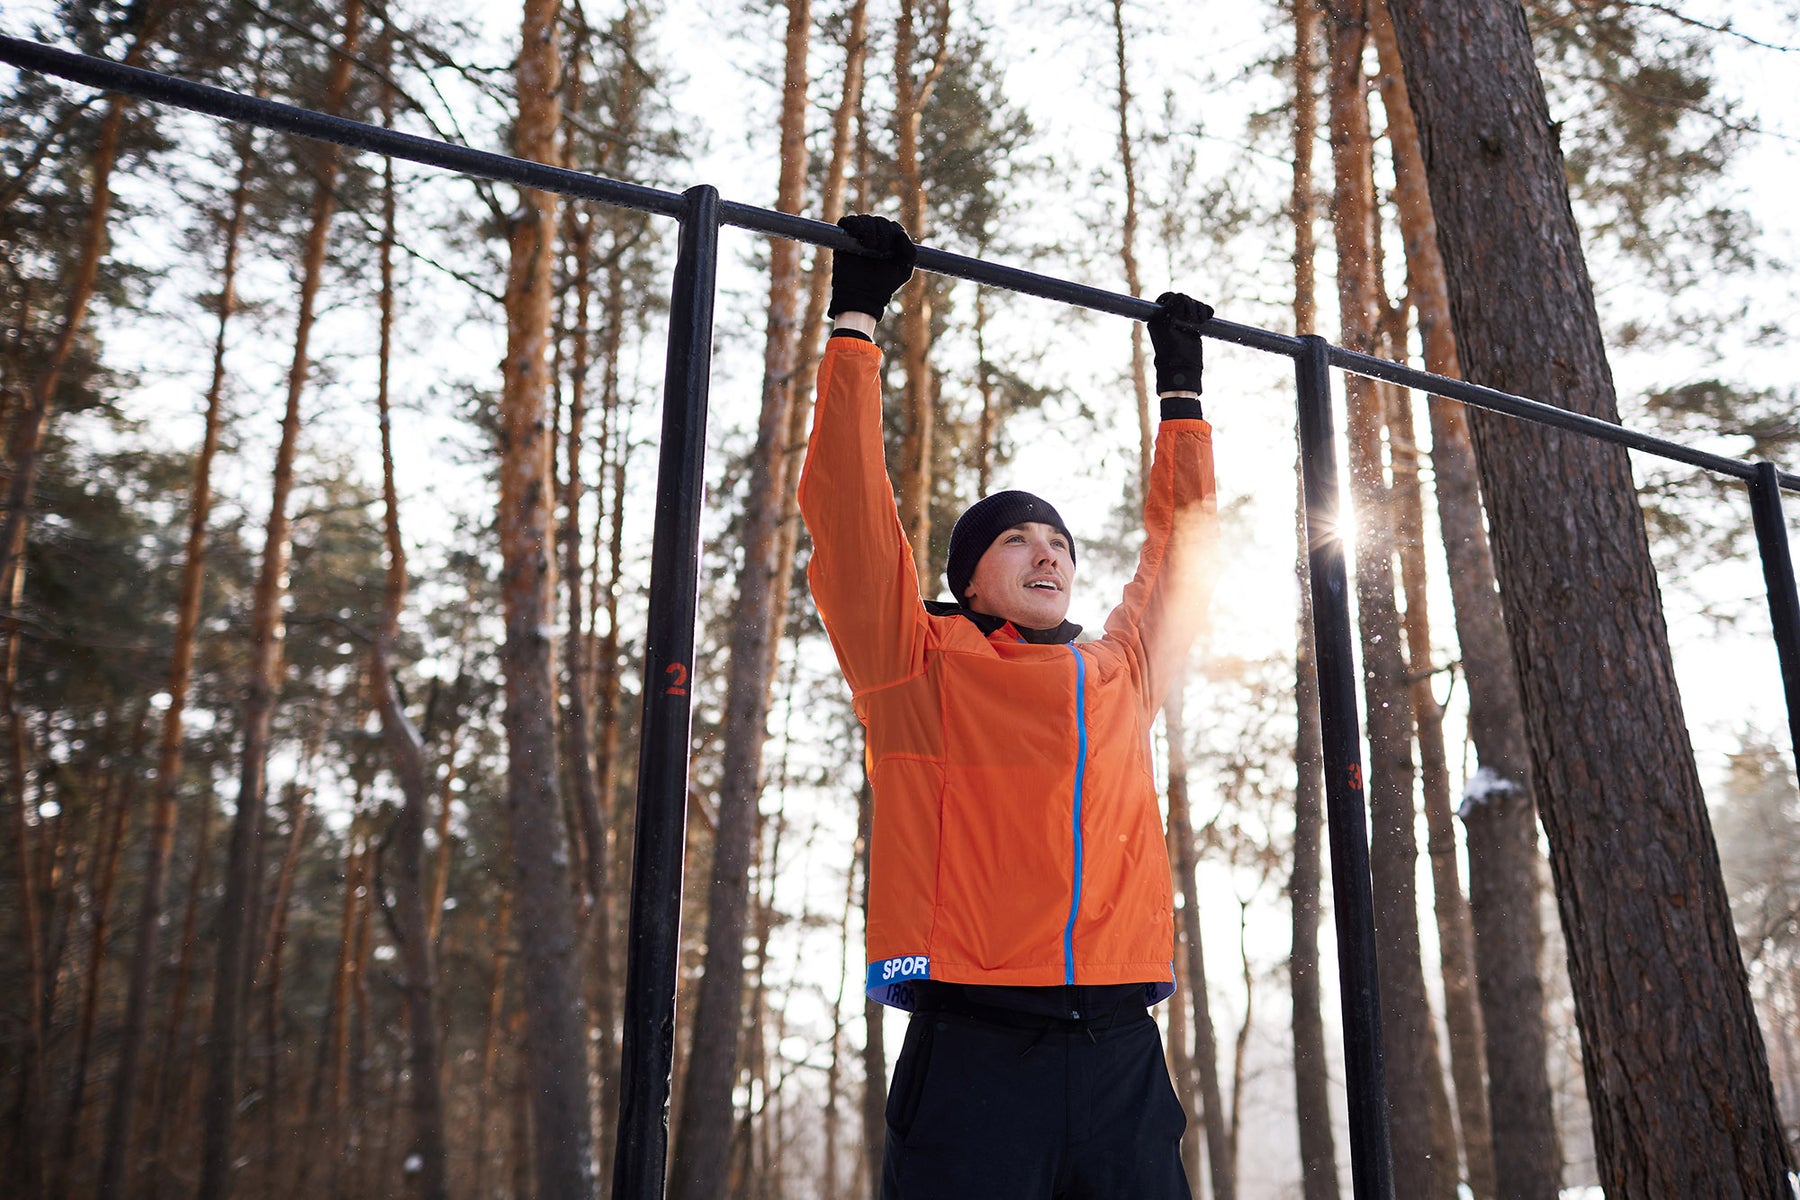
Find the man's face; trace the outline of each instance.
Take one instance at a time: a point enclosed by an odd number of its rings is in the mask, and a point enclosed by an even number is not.
[[[1007,619],[1020,628],[1052,629],[1065,619],[1070,604],[1074,567],[1069,540],[1054,526],[1039,522],[1027,522],[1002,532],[979,559],[966,592],[965,602],[971,610]]]

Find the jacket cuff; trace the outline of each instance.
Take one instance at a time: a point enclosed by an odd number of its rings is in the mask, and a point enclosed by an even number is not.
[[[1182,419],[1204,419],[1202,403],[1199,397],[1194,395],[1165,395],[1160,398],[1161,420]]]

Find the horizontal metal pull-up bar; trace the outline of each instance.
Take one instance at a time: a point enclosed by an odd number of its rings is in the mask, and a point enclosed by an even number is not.
[[[724,200],[707,184],[680,194],[425,138],[0,35],[0,62],[209,115],[482,178],[678,219],[682,231],[672,290],[649,595],[638,787],[614,1197],[653,1200],[662,1195],[667,1163],[667,1123],[689,763],[694,637],[718,231],[723,224],[838,250],[858,249],[840,228],[805,218]],[[1800,490],[1800,476],[1707,453],[1526,398],[1345,350],[1315,336],[1296,337],[1215,318],[1204,326],[1205,336],[1294,359],[1309,555],[1345,1053],[1353,1190],[1358,1200],[1394,1200],[1391,1162],[1349,587],[1337,510],[1339,488],[1329,368],[1337,368],[1728,475],[1749,484],[1796,749],[1800,753],[1800,613],[1779,493]],[[921,245],[916,263],[928,271],[1140,321],[1157,313],[1153,302]]]
[[[422,137],[7,36],[0,36],[0,61],[98,88],[174,105],[205,114],[481,178],[679,219],[689,206],[683,194]],[[1523,397],[1334,346],[1330,347],[1329,364],[1343,370],[1435,394],[1476,407],[1576,432],[1749,482],[1756,466]],[[927,271],[1136,320],[1148,320],[1158,306],[1140,298],[922,245],[918,248],[917,265]],[[858,245],[838,227],[801,216],[722,199],[718,205],[718,223],[836,250],[856,251]],[[1299,337],[1215,318],[1204,327],[1207,337],[1296,359],[1305,352]],[[1776,472],[1780,488],[1800,493],[1800,474]]]

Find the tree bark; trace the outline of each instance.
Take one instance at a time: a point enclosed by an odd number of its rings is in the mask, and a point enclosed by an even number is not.
[[[106,231],[111,212],[110,178],[117,159],[128,97],[117,93],[110,95],[88,168],[92,189],[76,262],[63,290],[59,333],[14,418],[6,446],[8,475],[4,511],[0,516],[0,604],[3,608],[5,649],[4,714],[9,730],[10,772],[20,888],[19,938],[25,952],[28,993],[27,1026],[20,1066],[23,1090],[20,1137],[23,1194],[29,1200],[38,1196],[46,1183],[42,1176],[48,1093],[44,1057],[49,1015],[42,1003],[44,972],[40,915],[31,881],[34,856],[26,803],[26,738],[16,691],[21,630],[18,621],[31,507],[45,439],[53,415],[57,386],[82,331],[107,246]],[[146,3],[137,14],[137,28],[123,62],[139,67],[158,32],[167,4]]]
[[[695,1004],[684,1096],[671,1162],[671,1200],[711,1200],[726,1193],[742,1013],[750,867],[758,821],[773,649],[780,636],[770,628],[776,579],[774,557],[783,502],[777,491],[796,358],[800,255],[798,243],[781,238],[771,243],[761,411],[741,526],[743,554],[733,618],[724,715],[725,739],[707,916],[707,948]],[[797,213],[804,199],[807,159],[804,143],[811,16],[810,0],[788,0],[777,209]]]
[[[170,696],[162,721],[147,850],[117,1067],[102,1149],[98,1193],[100,1200],[114,1200],[123,1194],[125,1167],[130,1155],[142,1046],[147,1037],[148,1014],[163,919],[167,874],[174,844],[184,743],[183,728],[204,591],[207,529],[212,497],[211,473],[223,422],[222,403],[226,373],[227,332],[236,309],[235,285],[253,161],[248,136],[237,143],[239,161],[229,214],[223,223],[224,249],[216,307],[217,323],[210,382],[206,396],[203,440],[194,464],[175,629],[165,692]]]
[[[552,193],[522,188],[512,220],[506,293],[507,347],[503,375],[499,514],[505,635],[501,658],[505,681],[505,726],[508,750],[507,809],[515,872],[517,920],[530,935],[519,939],[535,1181],[540,1196],[576,1200],[595,1194],[595,1180],[586,1070],[586,1025],[579,992],[576,937],[557,772],[556,692],[549,624],[554,605],[554,538],[552,529],[547,359],[558,201]],[[513,151],[527,160],[558,164],[561,60],[557,28],[560,0],[526,0],[516,74],[518,117],[513,130]]]
[[[1779,1193],[1790,1163],[1674,678],[1657,581],[1624,450],[1548,428],[1477,414],[1472,422],[1495,554],[1567,944],[1601,1183],[1614,1198],[1680,1195],[1767,1196]],[[1561,161],[1522,9],[1499,0],[1473,0],[1449,12],[1411,0],[1391,4],[1445,260],[1456,343],[1469,379],[1611,421],[1617,419],[1615,393]]]
[[[592,288],[591,225],[572,205],[564,227],[574,265],[575,315],[570,337],[568,424],[565,439],[566,474],[563,483],[563,589],[566,631],[563,645],[564,719],[567,764],[581,833],[584,907],[591,917],[608,887],[609,830],[595,767],[591,697],[592,670],[589,661],[584,592],[587,577],[582,562],[583,531],[581,516],[584,489],[582,459],[585,438]]]
[[[1442,1087],[1434,1027],[1424,987],[1414,878],[1417,856],[1413,799],[1412,722],[1394,593],[1392,520],[1381,455],[1382,407],[1374,382],[1352,375],[1346,378],[1350,488],[1356,512],[1356,583],[1370,752],[1371,857],[1396,1196],[1451,1197],[1456,1183],[1455,1163],[1438,1163],[1442,1132],[1434,1140],[1432,1083]],[[1368,354],[1375,348],[1376,302],[1370,135],[1362,63],[1367,30],[1362,0],[1326,0],[1334,177],[1334,214],[1343,345]]]
[[[563,725],[566,764],[580,831],[584,937],[591,960],[584,987],[591,1017],[590,1072],[601,1079],[616,1073],[612,1013],[603,993],[611,993],[610,896],[611,829],[609,798],[602,793],[595,752],[593,637],[589,637],[587,604],[590,576],[583,564],[583,464],[591,351],[596,333],[592,328],[595,206],[570,204],[564,212],[564,235],[573,272],[574,313],[568,360],[568,425],[566,433],[562,578],[565,610]],[[585,114],[587,49],[592,34],[577,7],[573,60],[567,73],[570,111],[578,118],[565,126],[571,143]],[[616,132],[629,137],[630,121],[618,117],[635,109],[635,77],[626,70],[617,81],[620,96],[614,111]],[[610,1173],[611,1129],[596,1110],[597,1166]],[[605,141],[591,150],[598,171],[609,170],[616,142]],[[602,568],[597,545],[592,574],[598,576]],[[601,470],[605,470],[603,437]]]
[[[1184,728],[1185,670],[1171,687],[1164,705],[1165,728],[1168,734],[1168,770],[1167,799],[1176,857],[1176,878],[1182,901],[1181,917],[1184,933],[1187,972],[1194,1033],[1194,1068],[1200,1084],[1207,1148],[1208,1174],[1214,1200],[1233,1200],[1236,1194],[1236,1173],[1218,1079],[1218,1051],[1207,986],[1196,874],[1197,858],[1189,807],[1186,746],[1176,739],[1175,732]]]
[[[335,201],[340,155],[335,147],[321,147],[309,227],[302,258],[300,294],[293,356],[288,374],[286,404],[274,469],[269,517],[250,621],[250,669],[244,705],[242,760],[217,937],[219,945],[209,1048],[209,1073],[203,1108],[205,1130],[199,1200],[221,1200],[230,1195],[243,1020],[242,1008],[249,984],[250,919],[262,830],[271,725],[283,673],[284,602],[291,546],[289,499],[301,418],[300,405],[310,367],[309,342]],[[363,18],[362,0],[345,0],[343,29],[333,58],[324,111],[335,115],[347,99]]]
[[[114,900],[118,878],[118,863],[135,803],[136,781],[135,775],[118,782],[116,771],[102,794],[116,797],[96,832],[104,832],[105,842],[96,865],[96,878],[91,885],[89,947],[82,990],[82,1006],[76,1043],[76,1060],[71,1075],[71,1089],[55,1168],[48,1174],[55,1188],[66,1195],[70,1184],[70,1172],[79,1144],[89,1065],[106,963],[109,956]],[[137,716],[127,762],[132,770],[142,754],[149,710],[147,705]]]
[[[865,1036],[863,1053],[864,1083],[861,1111],[863,1163],[870,1200],[882,1200],[882,1163],[884,1147],[887,1069],[885,1055],[884,1020],[885,1007],[865,994],[863,1005]],[[861,885],[859,904],[866,928],[869,893],[869,844],[872,825],[873,789],[865,771],[858,797],[858,832],[856,866]]]
[[[1486,1091],[1481,1013],[1477,1006],[1469,916],[1459,877],[1455,831],[1450,802],[1451,787],[1443,724],[1443,707],[1435,699],[1424,540],[1424,517],[1410,392],[1399,388],[1383,388],[1388,394],[1388,441],[1393,468],[1396,527],[1406,607],[1404,623],[1416,735],[1420,753],[1422,789],[1449,1041],[1450,1064],[1463,1151],[1471,1190],[1476,1200],[1492,1200],[1496,1193],[1495,1166]],[[1403,360],[1404,336],[1389,343],[1389,355]]]
[[[350,826],[346,834],[343,873],[343,900],[338,923],[337,946],[305,1109],[305,1120],[316,1136],[340,1148],[343,1141],[341,1115],[349,1068],[351,994],[362,909],[370,893],[367,887],[369,859],[362,787],[356,790]],[[306,1195],[316,1163],[311,1156],[303,1157],[295,1173],[293,1195]],[[332,1158],[330,1169],[335,1170],[339,1155]]]
[[[377,401],[382,460],[383,530],[387,559],[382,613],[370,657],[370,678],[379,713],[383,738],[402,798],[390,831],[396,941],[402,965],[413,1139],[411,1149],[418,1158],[416,1194],[424,1200],[445,1200],[449,1193],[446,1136],[438,1039],[435,948],[426,901],[424,830],[431,801],[430,783],[421,734],[405,710],[391,666],[407,589],[407,560],[401,533],[394,471],[390,411],[390,374],[394,312],[393,259],[397,207],[391,158],[384,161],[380,255],[380,336]],[[391,122],[391,90],[384,90],[384,115]]]
[[[280,1145],[278,1122],[282,1106],[280,1066],[286,1050],[280,1013],[287,923],[296,873],[308,823],[309,811],[301,785],[296,780],[284,788],[290,823],[288,847],[284,853],[267,919],[267,927],[251,978],[267,977],[264,993],[265,1041],[260,1054],[266,1072],[260,1089],[267,1101],[262,1107],[265,1132],[261,1194],[270,1195],[279,1168],[278,1157]],[[302,764],[312,761],[313,741]]]
[[[11,817],[19,911],[17,936],[25,963],[25,1028],[19,1066],[18,1137],[22,1194],[26,1200],[36,1200],[43,1192],[41,1144],[44,1133],[44,1107],[48,1092],[44,1056],[47,1015],[43,1000],[45,973],[34,829],[37,825],[28,796],[28,733],[17,690],[21,640],[17,612],[24,579],[23,571],[15,571],[8,595],[5,630],[4,703],[6,721]]]
[[[778,632],[785,630],[793,589],[793,576],[801,525],[797,501],[797,486],[813,410],[813,382],[821,352],[830,281],[829,251],[816,251],[810,274],[806,312],[799,325],[796,365],[791,375],[788,426],[782,452],[780,480],[781,520],[774,560],[771,629]],[[852,149],[852,123],[861,103],[867,47],[867,0],[851,0],[845,37],[845,64],[840,99],[833,116],[831,154],[820,188],[820,220],[832,224],[843,214],[845,185]],[[771,639],[771,671],[777,641]]]
[[[1181,1000],[1169,1006],[1167,1014],[1166,1060],[1187,1124],[1180,1141],[1180,1155],[1184,1174],[1191,1190],[1199,1187],[1202,1174],[1204,1128],[1200,1120],[1202,1105],[1198,1092],[1198,1079],[1193,1067],[1188,1005]],[[1175,995],[1185,998],[1190,990],[1186,965],[1185,930],[1178,922],[1175,928],[1174,965]],[[1172,830],[1166,832],[1170,862],[1172,894],[1175,886],[1175,851]]]
[[[1136,174],[1129,116],[1131,98],[1127,58],[1127,43],[1122,0],[1112,0],[1111,7],[1115,51],[1117,136],[1124,193],[1120,253],[1128,295],[1141,296],[1136,247],[1138,223]],[[1143,322],[1130,323],[1133,392],[1137,407],[1139,435],[1139,488],[1148,485],[1155,435],[1151,417],[1143,339]],[[1169,715],[1165,710],[1165,725]]]
[[[1289,883],[1292,929],[1290,963],[1296,1109],[1304,1200],[1336,1200],[1339,1195],[1334,1129],[1329,1097],[1329,1061],[1325,1045],[1318,938],[1321,915],[1321,847],[1323,827],[1323,756],[1311,601],[1303,491],[1296,491],[1296,571],[1301,603],[1296,642],[1296,693],[1297,725],[1294,758],[1296,770],[1294,860]],[[1298,335],[1312,334],[1315,326],[1314,151],[1318,131],[1316,83],[1319,48],[1319,10],[1315,0],[1295,3],[1293,171],[1290,211],[1294,231],[1295,327]]]
[[[619,606],[625,571],[623,528],[626,469],[629,454],[619,385],[622,326],[626,317],[623,266],[615,264],[608,280],[605,313],[602,468],[610,477],[610,500],[604,524],[607,574],[600,600],[606,615],[606,626],[594,653],[597,701],[596,770],[598,791],[617,845],[627,838],[613,807],[618,803],[621,766],[622,675]],[[625,907],[614,903],[613,888],[630,874],[608,863],[608,889],[596,898],[593,914],[595,1024],[601,1031],[601,1051],[616,1058],[619,1042],[616,914]],[[599,1086],[600,1160],[603,1178],[612,1178],[620,1087],[619,1072],[603,1073]]]
[[[193,979],[193,964],[197,956],[199,911],[206,884],[215,806],[209,793],[201,803],[184,903],[184,916],[162,1034],[160,1060],[148,1110],[159,1117],[149,1123],[143,1155],[143,1170],[149,1173],[143,1193],[149,1200],[157,1200],[164,1177],[163,1158],[164,1139],[172,1132],[178,1137],[185,1136],[192,1110],[194,1053],[192,1044],[182,1038]]]
[[[1494,1200],[1496,1184],[1486,1080],[1481,1014],[1477,1006],[1469,915],[1459,876],[1455,831],[1450,802],[1451,784],[1443,727],[1443,707],[1436,702],[1424,538],[1424,509],[1410,391],[1385,383],[1377,389],[1386,398],[1387,440],[1393,478],[1394,525],[1405,600],[1404,630],[1432,881],[1456,1118],[1454,1130],[1444,1121],[1448,1157],[1455,1152],[1455,1132],[1459,1131],[1469,1185],[1475,1200]],[[1411,125],[1385,0],[1369,0],[1368,13],[1381,68],[1377,78],[1392,142],[1398,125]],[[1409,303],[1390,301],[1385,280],[1380,287],[1382,356],[1403,361],[1406,356]]]
[[[831,1054],[827,1076],[827,1096],[824,1119],[824,1154],[822,1195],[828,1197],[849,1196],[853,1189],[840,1186],[839,1144],[841,1123],[838,1103],[843,1092],[844,1002],[854,979],[860,988],[861,973],[851,968],[852,922],[857,896],[857,869],[853,858],[845,874],[844,901],[840,918],[840,968],[832,1008],[833,1025]],[[866,1],[858,0],[859,7]]]
[[[1561,1155],[1548,1074],[1541,961],[1535,804],[1517,678],[1510,656],[1464,409],[1459,403],[1429,398],[1435,491],[1448,568],[1464,677],[1469,690],[1470,732],[1482,771],[1467,784],[1461,813],[1467,830],[1475,972],[1482,1010],[1497,1194],[1503,1197],[1553,1200],[1560,1188]],[[1376,27],[1396,179],[1395,196],[1426,368],[1442,376],[1462,377],[1450,317],[1447,287],[1422,154],[1390,20]]]
[[[483,1030],[480,1075],[476,1090],[476,1124],[473,1167],[470,1194],[477,1197],[485,1196],[484,1181],[488,1155],[487,1148],[490,1103],[494,1088],[505,997],[508,960],[512,957],[508,944],[511,932],[512,890],[502,889],[499,910],[492,929],[492,975]]]
[[[931,364],[931,308],[926,273],[915,272],[900,294],[904,429],[898,485],[898,512],[914,556],[917,575],[927,596],[937,594],[930,580],[931,544],[931,497],[934,469],[935,411]],[[920,157],[921,115],[946,61],[951,0],[900,0],[894,53],[896,160],[902,223],[913,239],[923,241],[928,233],[928,197]],[[922,17],[931,23],[930,39],[921,39],[917,27]],[[915,65],[923,58],[924,70],[918,73]],[[922,41],[930,53],[920,54]]]
[[[111,93],[87,170],[91,178],[91,195],[76,264],[62,291],[63,309],[56,339],[36,374],[25,403],[17,415],[7,446],[10,472],[3,520],[0,524],[0,597],[15,596],[15,576],[21,572],[29,527],[30,508],[41,461],[42,444],[54,411],[56,389],[81,333],[98,281],[100,264],[107,248],[107,227],[111,211],[110,177],[116,164],[128,96]],[[168,9],[167,0],[151,0],[135,10],[132,44],[121,61],[128,66],[141,66],[157,35]]]

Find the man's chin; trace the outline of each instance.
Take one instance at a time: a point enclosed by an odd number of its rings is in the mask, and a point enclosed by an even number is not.
[[[1032,606],[1016,608],[1008,618],[1017,627],[1043,630],[1052,629],[1062,624],[1066,618],[1067,606],[1056,608],[1048,606],[1042,607]]]

